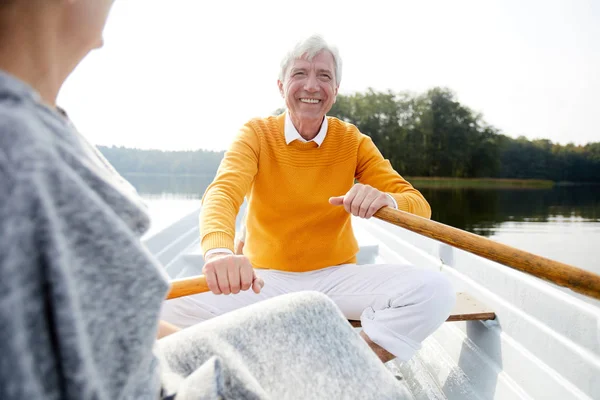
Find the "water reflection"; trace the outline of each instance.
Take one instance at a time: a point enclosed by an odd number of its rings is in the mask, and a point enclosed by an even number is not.
[[[492,235],[501,223],[509,221],[534,222],[547,222],[560,217],[582,221],[600,221],[600,186],[558,186],[551,189],[472,189],[458,188],[454,189],[424,188],[420,190],[432,205],[432,219],[455,227],[487,236]]]
[[[581,185],[579,186],[557,186],[551,189],[493,189],[471,188],[419,188],[432,206],[432,219],[455,227],[487,236],[492,235],[501,223],[509,221],[516,222],[547,222],[559,217],[584,221],[593,221],[600,222],[600,185]],[[200,199],[214,177],[210,175],[191,176],[149,175],[126,175],[126,177],[145,198],[163,198],[170,195],[182,199]]]
[[[204,192],[213,179],[213,175],[136,175],[125,174],[124,177],[137,189],[140,194],[146,198],[151,198],[156,197],[161,198],[167,195],[173,195],[179,198],[188,199],[199,199],[203,196]]]

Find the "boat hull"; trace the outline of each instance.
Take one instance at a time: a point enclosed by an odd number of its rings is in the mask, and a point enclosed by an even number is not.
[[[533,277],[379,220],[353,219],[353,226],[361,248],[358,258],[360,263],[408,263],[445,274],[451,281],[457,292],[466,292],[483,302],[496,313],[496,320],[447,322],[423,343],[423,347],[411,361],[398,366],[415,399],[600,399],[600,302],[584,301],[581,297]],[[200,274],[204,262],[199,245],[198,209],[166,229],[144,240],[149,249],[162,262],[171,278],[180,278]]]

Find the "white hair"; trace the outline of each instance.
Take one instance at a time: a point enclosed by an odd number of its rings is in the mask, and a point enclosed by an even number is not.
[[[315,56],[323,51],[329,52],[332,56],[334,60],[335,71],[334,72],[337,86],[340,85],[342,73],[342,62],[337,48],[328,44],[321,36],[315,34],[297,43],[292,50],[288,52],[281,62],[279,76],[279,80],[283,82],[289,66],[295,60],[304,57],[310,62]]]

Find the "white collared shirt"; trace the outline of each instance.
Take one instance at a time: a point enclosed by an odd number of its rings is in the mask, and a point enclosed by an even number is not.
[[[284,131],[286,143],[288,145],[295,140],[299,140],[302,142],[309,142],[301,136],[294,125],[291,119],[289,112],[286,112],[285,122],[284,127]],[[309,141],[313,141],[320,147],[324,140],[327,133],[328,127],[328,121],[325,115],[321,127],[317,135]]]

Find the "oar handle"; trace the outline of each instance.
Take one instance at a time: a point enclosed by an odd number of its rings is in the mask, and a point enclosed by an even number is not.
[[[405,212],[385,207],[375,213],[375,217],[395,225],[466,251],[564,287],[569,288],[574,291],[596,299],[600,299],[600,276],[585,270],[523,251],[468,232],[467,232]]]
[[[171,280],[171,287],[166,299],[172,299],[200,293],[207,292],[210,290],[208,287],[205,276],[203,275],[199,275],[193,277]]]

